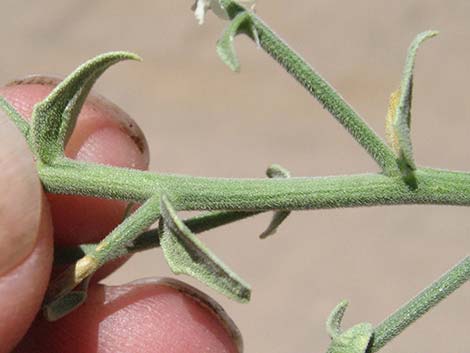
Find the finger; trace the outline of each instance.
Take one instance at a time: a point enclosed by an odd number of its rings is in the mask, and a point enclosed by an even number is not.
[[[220,306],[203,294],[188,286],[173,280],[164,280],[151,283],[133,284],[114,287],[94,286],[90,288],[88,300],[84,305],[58,322],[50,323],[40,320],[35,323],[25,339],[17,349],[16,353],[79,353],[136,352],[143,353],[152,352],[195,353],[206,352],[229,353],[242,352],[242,345],[240,333],[234,324],[223,311]]]
[[[102,97],[92,93],[87,99],[77,121],[77,125],[66,149],[66,156],[80,160],[128,168],[147,169],[149,157],[147,144],[143,134],[134,121],[123,111],[113,104]],[[126,208],[126,203],[113,200],[105,200],[88,197],[56,195],[48,195],[52,211],[55,233],[55,242],[59,245],[74,245],[80,243],[96,242],[102,238],[121,222]],[[16,81],[6,87],[0,89],[0,93],[25,117],[30,118],[34,104],[46,97],[58,82],[57,80],[41,76],[37,76],[28,79]]]
[[[48,206],[37,175],[33,159],[25,140],[16,127],[1,111],[0,114],[0,249],[0,352],[9,352],[25,333],[39,309],[47,286],[52,260],[52,226]]]

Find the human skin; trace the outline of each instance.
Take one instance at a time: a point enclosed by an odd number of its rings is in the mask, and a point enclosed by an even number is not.
[[[0,118],[0,352],[42,353],[145,352],[203,352],[232,353],[241,351],[241,342],[238,331],[231,321],[222,314],[216,304],[202,294],[181,283],[155,280],[118,286],[102,286],[95,281],[90,285],[88,301],[71,314],[54,323],[47,322],[38,314],[52,271],[53,245],[71,245],[100,240],[121,221],[127,204],[119,201],[101,200],[84,197],[45,194],[36,172],[33,157],[22,135],[2,111]],[[126,113],[102,97],[92,94],[85,104],[66,150],[67,156],[85,161],[131,168],[146,169],[148,165],[148,149],[142,132]],[[45,97],[57,82],[53,79],[37,77],[15,82],[0,89],[0,93],[25,117],[29,118],[34,104]],[[101,278],[118,267],[122,261],[103,268],[96,274],[95,279]]]

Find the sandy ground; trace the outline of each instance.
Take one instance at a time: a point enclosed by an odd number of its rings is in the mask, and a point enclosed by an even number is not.
[[[63,76],[92,55],[111,50],[132,50],[144,57],[144,63],[124,63],[110,70],[97,85],[97,90],[127,110],[146,131],[151,148],[152,170],[206,176],[241,177],[262,177],[266,167],[274,161],[288,168],[294,176],[319,176],[377,171],[377,167],[345,131],[273,61],[244,37],[236,41],[242,67],[240,75],[231,72],[216,58],[215,43],[225,24],[210,15],[205,26],[197,26],[189,9],[190,1],[53,0],[48,2],[16,0],[3,0],[0,15],[0,40],[2,47],[0,78],[4,82],[32,73],[47,73]],[[345,327],[361,322],[377,323],[470,252],[468,209],[458,207],[408,206],[298,212],[292,215],[275,237],[261,242],[257,237],[270,218],[266,215],[208,233],[202,240],[253,286],[253,301],[247,305],[233,303],[208,290],[231,314],[244,334],[246,353],[324,352],[329,341],[323,324],[330,310],[344,297],[352,302],[345,318]],[[259,1],[258,12],[273,28],[322,73],[367,120],[371,126],[382,134],[389,92],[397,88],[407,46],[417,32],[427,29],[439,29],[442,35],[423,47],[418,56],[413,111],[413,138],[418,164],[451,169],[469,169],[470,154],[468,135],[470,127],[468,90],[470,53],[470,1],[387,1]],[[392,353],[457,353],[470,351],[469,325],[470,287],[466,285],[382,351]],[[151,251],[136,257],[105,282],[112,285],[141,277],[170,275],[160,251]]]

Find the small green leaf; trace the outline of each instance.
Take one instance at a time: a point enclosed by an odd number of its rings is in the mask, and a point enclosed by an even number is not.
[[[277,164],[272,164],[266,171],[266,175],[270,178],[287,178],[291,177],[290,173],[288,170],[281,166]]]
[[[248,11],[243,11],[235,16],[235,17],[228,26],[220,39],[218,40],[216,48],[218,54],[222,61],[234,71],[239,71],[240,66],[233,42],[236,36],[241,33],[246,33],[254,38],[257,43],[259,44],[258,33],[252,23],[251,15]]]
[[[367,349],[373,334],[373,329],[371,324],[367,323],[363,323],[356,325],[344,332],[334,338],[333,339],[328,349],[327,353],[365,353]]]
[[[260,234],[260,239],[264,239],[271,235],[275,234],[278,228],[286,218],[290,215],[291,211],[284,211],[275,211],[271,221],[267,228],[264,232]],[[269,178],[289,178],[290,174],[288,170],[279,165],[273,164],[267,169],[266,173]]]
[[[333,339],[341,334],[341,323],[345,312],[349,304],[348,300],[343,300],[333,309],[328,318],[326,324],[326,328],[329,336]]]
[[[204,245],[177,216],[176,213],[168,199],[162,194],[161,202],[161,206],[163,222],[163,232],[160,239],[160,243],[167,261],[172,271],[176,274],[186,274],[199,280],[230,298],[242,302],[248,302],[250,298],[251,290],[249,286],[237,275],[233,272],[213,254]]]
[[[49,321],[56,321],[60,319],[65,316],[78,307],[85,301],[87,297],[86,292],[82,291],[72,291],[64,296],[59,298],[52,302],[48,304],[44,307],[44,314],[45,318]]]
[[[116,63],[125,60],[141,60],[138,56],[134,54],[126,52],[112,52],[100,55],[90,60],[79,67],[56,87],[44,100],[35,105],[32,115],[31,130],[31,142],[33,151],[40,160],[45,163],[49,163],[59,157],[63,156],[65,146],[74,128],[77,117],[90,90],[95,82],[103,73],[107,68]]]
[[[387,117],[386,129],[388,141],[398,158],[399,166],[406,178],[415,179],[411,175],[416,168],[415,162],[413,156],[410,132],[411,114],[413,79],[413,73],[417,51],[420,46],[424,41],[437,35],[438,31],[427,31],[421,33],[416,36],[409,48],[401,82],[400,89],[395,92],[391,95]]]
[[[91,275],[79,285],[79,290],[72,291],[61,297],[45,305],[43,310],[45,318],[49,321],[56,321],[67,315],[85,302],[87,298],[87,292]]]

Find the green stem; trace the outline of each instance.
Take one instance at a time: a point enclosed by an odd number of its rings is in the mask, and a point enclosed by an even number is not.
[[[190,218],[184,221],[185,225],[195,234],[199,233],[250,217],[260,213],[261,212],[235,212],[216,211],[210,212]],[[161,229],[153,229],[139,235],[134,241],[132,245],[119,248],[113,254],[113,256],[108,258],[108,261],[121,257],[131,255],[135,253],[153,248],[160,247],[160,238],[162,231]],[[82,244],[82,245],[71,247],[61,247],[55,249],[54,258],[55,265],[62,265],[69,264],[78,260],[84,256],[94,252],[98,244]]]
[[[467,257],[459,263],[430,286],[423,291],[390,316],[375,328],[372,344],[367,351],[372,353],[377,351],[390,341],[441,301],[456,290],[462,285],[470,279],[470,257]]]
[[[253,14],[251,14],[253,25],[258,35],[254,40],[259,41],[260,47],[275,60],[313,96],[343,125],[358,142],[373,158],[387,175],[391,175],[399,173],[395,154],[340,95],[336,92],[332,86],[326,81],[297,53],[292,49],[281,39],[261,20]],[[222,0],[221,3],[227,9],[231,19],[235,18],[237,14],[245,10],[231,0]]]
[[[164,191],[178,210],[225,210],[242,211],[297,210],[401,204],[431,204],[470,205],[470,173],[445,171],[423,168],[417,169],[415,173],[419,188],[413,189],[409,188],[400,176],[388,177],[381,174],[365,174],[342,176],[275,179],[235,179],[194,177],[188,176],[155,174],[148,172],[82,163],[63,159],[52,166],[38,165],[40,178],[46,190],[52,193],[88,195],[99,197],[141,202]]]
[[[103,240],[95,247],[89,249],[89,253],[73,265],[69,266],[66,270],[53,280],[48,289],[46,302],[51,302],[68,293],[84,280],[90,276],[103,265],[109,261],[118,257],[121,253],[121,249],[132,245],[132,242],[149,227],[160,217],[160,197],[155,196],[150,198],[138,209],[118,226]]]
[[[132,246],[134,240],[154,223],[157,221],[160,216],[160,196],[153,196],[146,201],[143,205],[127,218],[117,227],[103,240],[99,244],[91,253],[87,254],[97,260],[99,266],[101,266],[114,258],[118,257],[116,253],[121,249],[128,246]]]

